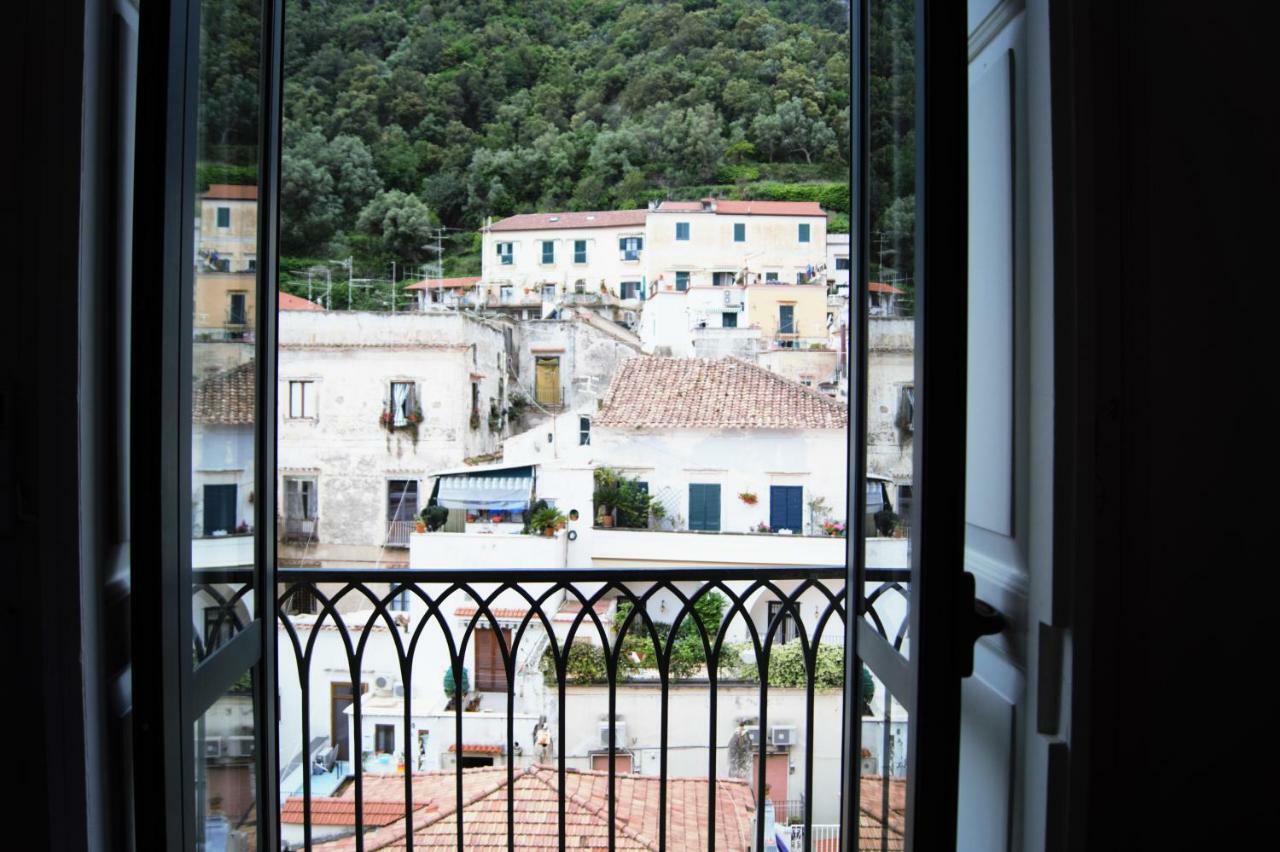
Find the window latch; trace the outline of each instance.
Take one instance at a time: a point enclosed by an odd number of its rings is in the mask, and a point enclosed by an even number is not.
[[[962,602],[961,623],[962,639],[959,652],[963,655],[960,662],[960,675],[967,678],[973,674],[974,666],[974,648],[980,637],[999,634],[1004,631],[1008,625],[1007,619],[994,606],[976,597],[976,577],[970,572],[962,572],[961,597]]]

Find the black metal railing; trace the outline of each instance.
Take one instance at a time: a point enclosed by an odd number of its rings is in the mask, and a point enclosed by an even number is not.
[[[415,657],[427,629],[439,628],[448,656],[440,662],[461,685],[469,650],[478,649],[477,631],[487,627],[489,652],[495,647],[505,678],[507,848],[515,849],[517,834],[515,703],[517,653],[539,634],[557,699],[555,755],[559,849],[566,849],[566,689],[575,685],[570,669],[570,649],[584,634],[600,644],[608,693],[607,721],[608,849],[615,849],[619,827],[617,808],[618,758],[627,744],[617,742],[618,684],[625,681],[624,645],[633,649],[636,635],[648,642],[659,691],[658,808],[656,838],[659,849],[680,848],[681,839],[669,837],[669,688],[688,674],[674,670],[673,651],[683,622],[690,621],[705,667],[709,716],[705,833],[709,848],[726,848],[723,835],[718,839],[717,690],[727,656],[730,624],[745,628],[759,686],[757,734],[753,739],[753,849],[765,848],[765,811],[771,653],[780,645],[785,620],[794,624],[804,663],[803,802],[813,802],[817,657],[824,633],[844,635],[844,568],[754,568],[413,571],[409,570],[280,568],[277,616],[280,626],[282,662],[291,647],[301,695],[300,742],[313,742],[311,711],[316,640],[322,628],[338,632],[351,689],[354,848],[365,847],[364,766],[358,755],[364,732],[364,706],[371,699],[361,691],[370,636],[379,627],[393,639],[403,697],[404,835],[396,844],[414,849],[413,691]],[[859,607],[873,630],[900,651],[906,636],[906,622],[886,624],[877,608],[890,594],[906,595],[907,570],[866,571],[867,586]],[[460,752],[454,766],[456,849],[467,849],[463,766],[464,700],[452,700],[454,744]],[[899,848],[900,842],[890,844],[892,816],[886,777],[876,811],[881,828],[878,842],[868,843],[865,828],[846,827],[864,848]],[[773,809],[776,822],[799,819],[796,836],[813,838],[813,806],[795,807],[788,801],[785,816]],[[707,630],[694,606],[712,593],[725,598],[720,628]],[[309,771],[302,776],[303,846],[312,847],[312,782]],[[668,626],[649,610],[659,597],[677,601],[678,611]],[[300,625],[292,600],[298,596],[315,600],[315,615]],[[752,620],[762,594],[782,603],[771,618]],[[524,602],[516,616],[508,607],[495,614],[500,595]],[[607,625],[596,605],[611,601],[614,622]],[[566,622],[566,610],[573,614],[567,628],[557,632],[552,621]],[[402,606],[406,594],[416,617],[407,618]],[[893,702],[885,696],[886,715]]]

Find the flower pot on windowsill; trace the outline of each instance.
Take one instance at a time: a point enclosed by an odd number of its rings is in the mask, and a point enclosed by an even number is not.
[[[598,517],[599,526],[606,528],[612,528],[614,525],[614,517],[610,514],[605,514]]]
[[[554,537],[556,531],[556,527],[549,526],[543,529],[543,533],[544,537]]]
[[[415,533],[422,534],[426,532],[426,526],[424,522],[419,521],[415,523]]]

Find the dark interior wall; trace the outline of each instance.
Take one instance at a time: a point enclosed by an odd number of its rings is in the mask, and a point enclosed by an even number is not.
[[[1266,123],[1276,119],[1274,36],[1244,4],[1100,1],[1056,4],[1053,21],[1055,90],[1055,130],[1060,318],[1078,337],[1064,341],[1059,387],[1060,461],[1071,461],[1059,491],[1064,581],[1072,585],[1075,650],[1069,829],[1072,849],[1183,848],[1193,837],[1223,849],[1250,824],[1254,749],[1271,734],[1256,714],[1259,652],[1259,569],[1276,561],[1267,545],[1265,448],[1272,365],[1265,292],[1272,288],[1277,147]]]

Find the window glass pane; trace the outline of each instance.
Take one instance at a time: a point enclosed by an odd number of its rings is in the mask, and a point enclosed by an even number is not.
[[[257,848],[256,778],[256,750],[257,716],[253,692],[255,669],[248,672],[206,711],[194,724],[194,789],[196,805],[196,849],[205,852],[240,850],[248,852]]]
[[[257,314],[258,202],[257,170],[260,103],[258,90],[261,26],[261,0],[204,4],[201,13],[194,194],[190,201],[194,217],[191,365],[192,395],[191,428],[190,517],[193,577],[193,634],[197,661],[212,653],[252,619],[250,587],[254,562],[256,483],[257,372],[255,358]]]

